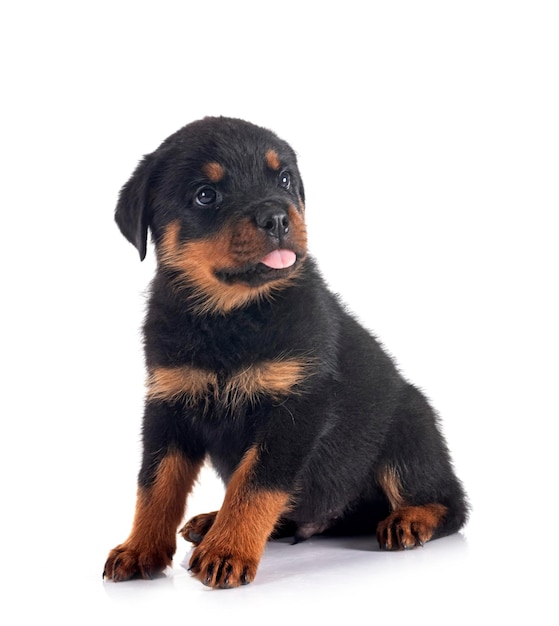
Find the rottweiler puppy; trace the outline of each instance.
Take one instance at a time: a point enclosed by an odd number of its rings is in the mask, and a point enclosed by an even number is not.
[[[268,538],[291,534],[297,543],[319,533],[372,533],[386,550],[408,549],[459,530],[467,520],[468,506],[463,488],[456,476],[433,409],[419,390],[404,379],[377,340],[352,317],[327,287],[307,249],[304,190],[294,150],[272,132],[239,119],[212,117],[196,121],[179,130],[143,159],[121,191],[115,213],[117,226],[145,259],[148,229],[155,245],[157,265],[144,326],[147,387],[143,425],[143,460],[139,474],[136,510],[130,537],[110,552],[103,576],[117,582],[139,576],[147,579],[171,564],[187,497],[207,458],[227,486],[221,510],[195,516],[179,532],[194,544],[189,571],[205,585],[222,589],[252,582]]]

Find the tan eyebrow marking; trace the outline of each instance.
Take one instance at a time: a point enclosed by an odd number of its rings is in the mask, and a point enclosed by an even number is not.
[[[279,157],[277,153],[274,149],[269,149],[266,153],[265,159],[267,164],[269,168],[275,171],[279,170],[281,166]]]
[[[207,176],[210,181],[214,183],[220,182],[223,178],[225,174],[225,170],[223,166],[217,162],[209,162],[204,165],[202,169],[203,173]]]

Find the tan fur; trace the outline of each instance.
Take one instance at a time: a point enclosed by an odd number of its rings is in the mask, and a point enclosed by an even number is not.
[[[201,466],[201,462],[192,462],[179,453],[175,452],[167,455],[160,463],[153,484],[149,487],[139,487],[137,495],[135,516],[132,531],[127,540],[111,551],[106,564],[104,576],[114,580],[125,580],[135,575],[139,575],[146,579],[170,564],[176,547],[177,529],[184,515],[187,497],[193,486]]]
[[[206,584],[213,586],[235,586],[251,581],[254,577],[267,540],[281,514],[289,508],[289,494],[285,492],[256,488],[252,485],[252,478],[258,458],[258,450],[254,447],[248,450],[229,482],[222,507],[216,516],[212,526],[194,552],[190,562],[192,572]],[[220,572],[220,565],[225,568]]]
[[[448,511],[447,506],[436,503],[419,506],[406,506],[396,509],[384,520],[377,525],[377,535],[380,545],[389,550],[405,549],[421,545],[432,539],[436,530],[442,523]]]
[[[195,402],[217,389],[217,377],[215,373],[188,366],[180,366],[176,367],[157,367],[150,370],[147,383],[147,399],[155,399],[174,400],[180,397],[190,401]]]
[[[220,164],[216,162],[210,162],[206,163],[202,169],[203,172],[211,182],[215,183],[219,182],[223,179],[225,172],[224,167]]]
[[[220,384],[216,373],[189,366],[167,367],[158,367],[151,370],[148,378],[147,393],[149,399],[182,400],[188,403],[194,403],[211,397],[216,403],[229,408],[233,411],[243,403],[255,403],[260,396],[265,395],[277,399],[293,391],[312,371],[312,363],[308,360],[293,358],[286,358],[281,360],[269,360],[254,364],[229,376]]]
[[[269,251],[264,248],[267,239],[265,233],[259,233],[248,218],[208,238],[181,243],[179,239],[180,224],[174,221],[168,226],[158,249],[159,262],[180,272],[180,280],[194,288],[193,308],[199,313],[216,313],[225,314],[250,302],[262,298],[272,297],[275,292],[288,286],[297,277],[298,269],[294,270],[287,276],[256,287],[241,283],[227,284],[221,281],[216,274],[221,271],[230,270],[257,263]],[[297,243],[297,248],[303,252],[299,256],[304,256],[307,242],[306,231],[302,218],[294,206],[289,211],[292,228],[292,235]]]
[[[275,171],[279,170],[281,166],[280,162],[279,157],[276,151],[272,149],[267,151],[265,158],[266,158],[266,162],[269,168]]]
[[[395,468],[391,467],[387,467],[379,474],[379,483],[386,495],[389,501],[392,510],[400,508],[405,505],[405,501],[402,495],[402,489],[399,476]]]

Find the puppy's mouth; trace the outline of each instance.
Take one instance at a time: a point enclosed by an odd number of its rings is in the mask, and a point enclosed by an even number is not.
[[[243,283],[252,286],[259,286],[280,279],[287,278],[299,264],[302,259],[293,250],[280,248],[274,250],[263,257],[260,261],[237,268],[227,268],[216,271],[216,275],[218,279],[227,284]]]

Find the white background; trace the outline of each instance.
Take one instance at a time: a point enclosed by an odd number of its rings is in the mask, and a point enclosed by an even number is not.
[[[2,560],[0,618],[8,625],[50,619],[60,623],[202,623],[337,622],[363,616],[368,622],[479,623],[557,623],[555,553],[557,546],[557,210],[559,206],[559,19],[554,1],[397,2],[166,2],[50,2],[5,2],[0,11],[1,80],[2,353]],[[306,186],[310,247],[330,285],[396,357],[404,374],[424,389],[440,412],[457,470],[471,496],[472,518],[464,533],[404,554],[381,554],[367,541],[336,542],[314,539],[302,545],[270,544],[254,584],[225,592],[207,590],[179,565],[189,548],[181,542],[172,571],[153,582],[102,583],[101,574],[107,551],[127,536],[134,506],[144,376],[140,332],[145,290],[155,267],[152,250],[143,264],[112,222],[117,193],[141,157],[182,125],[209,113],[239,116],[273,129],[296,148]],[[189,505],[191,515],[218,507],[222,490],[208,469]]]

